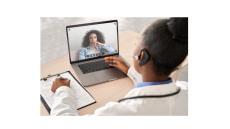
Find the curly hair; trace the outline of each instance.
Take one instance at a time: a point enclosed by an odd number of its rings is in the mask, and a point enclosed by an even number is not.
[[[105,42],[105,38],[102,32],[101,32],[97,30],[93,30],[95,29],[87,31],[84,37],[83,36],[83,41],[81,46],[84,47],[85,47],[89,46],[90,42],[89,41],[89,36],[94,33],[95,34],[97,35],[97,41],[104,44]]]

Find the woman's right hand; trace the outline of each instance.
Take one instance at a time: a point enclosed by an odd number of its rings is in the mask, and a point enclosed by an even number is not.
[[[105,62],[110,63],[116,63],[114,64],[110,64],[110,66],[112,66],[116,67],[120,69],[126,74],[127,74],[130,67],[120,58],[116,57],[106,57],[104,58]]]

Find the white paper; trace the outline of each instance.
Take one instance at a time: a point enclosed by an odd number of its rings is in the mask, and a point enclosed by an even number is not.
[[[78,109],[85,106],[90,104],[94,102],[96,102],[95,101],[85,89],[71,76],[69,72],[67,72],[59,75],[62,77],[67,78],[71,80],[70,83],[70,87],[73,91],[74,90],[76,97],[75,95],[75,100],[77,104],[77,109]],[[54,102],[53,95],[54,97],[54,93],[51,90],[52,84],[53,86],[53,82],[57,77],[58,76],[54,76],[49,78],[45,81],[44,80],[40,81],[40,92],[42,96],[50,108],[51,108]]]

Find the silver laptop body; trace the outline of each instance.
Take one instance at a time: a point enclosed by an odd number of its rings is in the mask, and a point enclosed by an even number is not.
[[[113,67],[111,67],[107,69],[102,70],[84,74],[82,70],[80,69],[79,65],[95,62],[104,60],[105,57],[113,56],[121,58],[126,64],[130,66],[119,53],[119,47],[118,26],[118,22],[117,20],[113,20],[111,21],[105,21],[99,22],[74,25],[66,26],[66,30],[67,36],[69,55],[70,63],[72,67],[76,73],[78,77],[84,86],[88,86],[104,82],[111,81],[125,77],[127,77],[127,75],[123,73],[120,69]],[[79,52],[84,48],[80,45],[82,45],[83,39],[86,34],[86,33],[91,30],[97,30],[104,34],[105,41],[105,45],[107,45],[113,48],[115,50],[112,52],[107,52],[105,51],[93,57],[87,57],[91,55],[90,54],[84,59],[79,60]],[[91,54],[94,55],[96,54]]]

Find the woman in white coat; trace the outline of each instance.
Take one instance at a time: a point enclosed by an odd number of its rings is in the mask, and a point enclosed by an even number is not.
[[[187,83],[176,83],[168,76],[181,64],[188,54],[188,18],[172,18],[168,19],[161,19],[145,27],[137,38],[137,44],[132,57],[134,57],[134,66],[128,67],[124,61],[119,58],[113,57],[106,57],[105,62],[115,62],[110,66],[118,67],[134,81],[134,88],[119,102],[108,102],[105,106],[95,110],[95,113],[90,115],[96,116],[129,115],[127,116],[161,115],[159,116],[168,115],[188,115],[188,100]],[[51,90],[55,93],[54,98],[55,101],[51,109],[51,116],[68,115],[78,115],[75,100],[74,102],[75,95],[74,91],[69,88],[70,80],[64,81],[57,78],[54,82]]]

